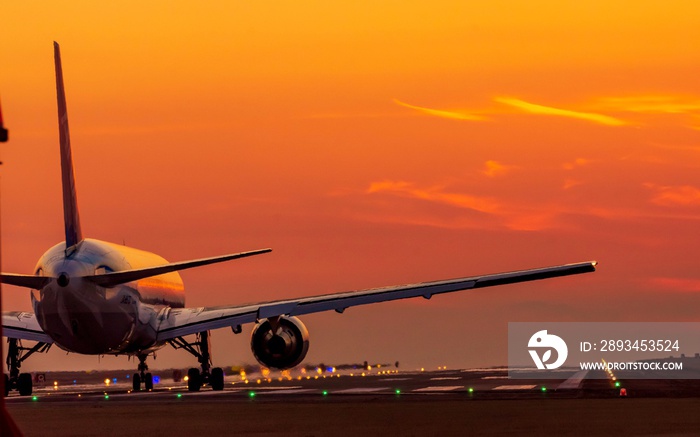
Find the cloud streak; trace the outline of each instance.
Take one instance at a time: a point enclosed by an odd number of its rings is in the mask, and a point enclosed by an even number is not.
[[[497,102],[514,107],[531,114],[547,115],[578,119],[605,125],[610,126],[621,126],[629,124],[617,118],[597,113],[581,112],[557,108],[535,104],[513,98],[499,97],[494,99]]]
[[[485,117],[471,113],[459,111],[451,111],[441,110],[417,106],[408,104],[394,98],[394,102],[399,105],[419,112],[427,115],[449,119],[467,121],[484,121],[489,119]]]
[[[418,188],[412,183],[404,181],[389,181],[373,182],[365,193],[374,194],[380,193],[452,206],[479,212],[486,215],[482,219],[462,215],[441,217],[435,215],[432,209],[411,217],[403,216],[398,217],[390,211],[388,215],[383,215],[380,220],[407,224],[451,228],[504,228],[517,231],[538,231],[562,226],[559,220],[561,209],[554,207],[534,208],[530,206],[506,205],[496,199],[457,193],[447,192],[440,186],[435,186],[428,188]]]
[[[500,208],[500,204],[491,198],[455,193],[444,192],[441,187],[434,187],[422,189],[415,187],[413,183],[402,181],[384,181],[380,182],[373,182],[368,189],[366,193],[371,194],[383,192],[413,198],[474,210],[480,212],[492,214],[497,212]]]
[[[700,293],[700,280],[696,279],[675,278],[665,277],[658,277],[656,278],[652,278],[651,282],[657,287],[663,289],[668,289],[674,291],[681,292]]]
[[[517,168],[514,166],[506,165],[494,160],[489,160],[485,162],[485,169],[481,172],[485,175],[489,177],[494,177],[504,175],[510,172],[511,170]]]
[[[646,95],[644,96],[612,97],[599,99],[600,107],[611,110],[630,112],[651,113],[660,113],[679,114],[694,113],[700,111],[700,100],[694,97],[688,96],[658,95]]]
[[[661,186],[649,183],[644,185],[654,191],[654,194],[651,200],[652,203],[662,206],[700,206],[700,189],[689,185],[677,186]]]

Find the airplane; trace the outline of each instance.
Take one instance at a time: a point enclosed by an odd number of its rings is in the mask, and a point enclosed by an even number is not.
[[[592,261],[511,272],[345,292],[251,304],[193,308],[185,306],[185,290],[179,271],[191,268],[268,253],[272,250],[267,248],[214,257],[171,263],[158,255],[117,244],[84,237],[78,208],[59,44],[54,41],[54,54],[59,128],[65,240],[48,249],[37,262],[33,274],[2,273],[0,277],[2,283],[30,289],[33,312],[2,312],[2,331],[8,342],[7,362],[9,374],[5,374],[5,397],[11,389],[23,396],[31,395],[33,382],[30,373],[20,373],[21,364],[34,353],[46,352],[53,344],[67,352],[96,355],[124,355],[139,358],[138,368],[132,379],[134,392],[153,390],[153,378],[146,363],[147,357],[166,345],[185,350],[197,358],[200,366],[188,369],[188,391],[198,391],[205,383],[215,390],[224,390],[224,371],[219,367],[212,367],[210,330],[227,327],[240,334],[243,324],[254,324],[251,336],[251,350],[260,364],[269,368],[288,369],[300,364],[306,356],[309,345],[309,332],[298,316],[332,310],[342,314],[349,307],[416,297],[430,298],[437,294],[585,273],[595,271],[597,262]],[[33,347],[22,347],[22,340],[37,342]]]

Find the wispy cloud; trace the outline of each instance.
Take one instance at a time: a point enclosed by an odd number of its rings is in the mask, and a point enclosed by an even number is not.
[[[582,158],[577,158],[572,162],[568,162],[563,164],[562,167],[566,170],[572,170],[576,168],[584,166],[589,164],[594,161],[588,159]]]
[[[368,194],[387,192],[392,194],[445,204],[457,207],[469,209],[485,213],[494,213],[498,211],[500,207],[499,203],[490,198],[457,193],[452,193],[443,191],[443,187],[417,188],[413,183],[402,181],[383,181],[379,182],[373,182],[367,190]]]
[[[578,119],[610,126],[622,126],[629,123],[617,118],[601,114],[588,112],[582,112],[563,109],[540,105],[513,98],[503,97],[497,97],[494,100],[500,103],[514,107],[531,114],[536,114],[556,116]]]
[[[648,183],[644,185],[654,192],[651,202],[658,205],[665,206],[696,206],[700,205],[700,189],[689,185],[677,186],[664,186]]]
[[[509,165],[503,164],[497,161],[493,160],[489,160],[485,162],[485,169],[481,172],[489,177],[494,177],[504,175],[508,173],[512,170],[516,168],[516,166]]]
[[[564,183],[562,187],[565,190],[584,184],[584,182],[580,180],[572,179],[565,179]]]
[[[669,289],[673,291],[700,293],[700,279],[671,278],[667,277],[658,277],[656,278],[652,278],[651,282],[658,288],[665,289]]]
[[[692,113],[700,111],[700,99],[694,96],[660,95],[646,95],[642,96],[612,97],[601,98],[597,107],[609,110],[631,112],[658,113],[668,113],[675,114]]]
[[[378,220],[408,224],[450,228],[478,228],[493,229],[497,228],[521,231],[539,231],[563,226],[560,218],[562,210],[556,207],[533,208],[532,205],[507,205],[493,198],[458,193],[448,192],[441,186],[435,186],[427,188],[419,188],[413,183],[402,181],[383,181],[372,183],[365,193],[370,194],[382,193],[397,196],[427,201],[475,211],[485,214],[482,219],[463,215],[440,216],[429,210],[410,216],[403,215],[398,217],[390,211],[380,218],[375,216],[373,220]]]
[[[401,106],[412,109],[427,115],[450,119],[468,121],[481,121],[488,120],[488,118],[481,115],[476,114],[463,111],[451,111],[428,108],[408,104],[394,98],[395,103]]]

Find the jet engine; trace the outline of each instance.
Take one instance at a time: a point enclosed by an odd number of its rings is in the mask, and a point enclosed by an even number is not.
[[[308,332],[304,324],[296,317],[279,316],[275,318],[262,320],[257,323],[252,332],[251,343],[252,352],[259,363],[267,367],[284,370],[298,365],[306,356],[309,344]]]

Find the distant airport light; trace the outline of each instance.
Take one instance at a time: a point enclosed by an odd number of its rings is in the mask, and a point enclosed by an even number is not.
[[[620,391],[620,397],[627,397],[627,390],[625,388],[621,388]]]
[[[400,389],[396,389],[395,392],[396,395],[400,395],[401,394],[401,390]]]
[[[104,397],[105,400],[109,400],[109,395],[105,394]]]
[[[620,385],[621,385],[619,381],[617,381],[616,380],[615,385],[616,388],[620,387]]]
[[[541,389],[542,392],[546,392],[547,390],[548,389],[544,386],[542,386]]]
[[[153,383],[155,384],[159,384],[160,382],[160,376],[153,376]],[[115,384],[116,382],[116,377],[114,380]]]
[[[323,390],[322,393],[323,396],[327,396],[328,395],[328,391],[327,390]]]
[[[38,399],[38,397],[37,396],[33,396],[32,399],[32,401],[37,401]]]
[[[107,378],[107,379],[104,380],[104,384],[108,386],[110,385],[111,381],[111,380]]]
[[[250,391],[249,394],[249,398],[255,398],[256,394],[254,391]]]
[[[179,393],[175,396],[179,399],[182,398],[182,394],[180,393]]]
[[[189,378],[188,376],[184,376],[183,380],[186,382],[190,379]]]
[[[468,391],[470,394],[474,392],[474,390],[471,386],[470,388],[469,386]]]

